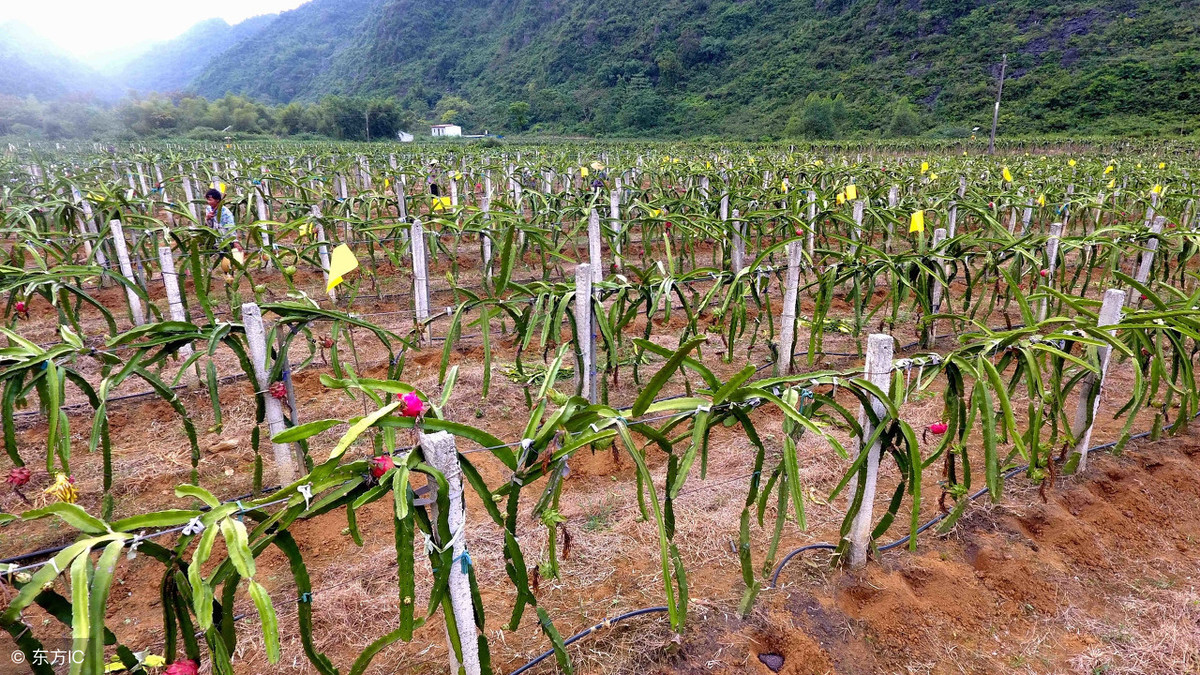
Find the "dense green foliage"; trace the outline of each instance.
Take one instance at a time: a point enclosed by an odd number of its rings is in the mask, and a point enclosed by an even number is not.
[[[129,65],[117,80],[140,87],[189,90],[212,100],[233,93],[271,105],[319,101],[328,96],[390,99],[411,131],[421,134],[426,123],[454,122],[471,131],[663,136],[715,134],[752,139],[889,137],[921,134],[964,138],[975,127],[989,127],[1001,54],[1010,57],[1000,133],[1191,134],[1200,108],[1196,2],[1065,0],[1061,2],[915,0],[909,3],[796,0],[697,0],[649,5],[626,0],[585,3],[546,1],[423,3],[412,0],[314,0],[297,9],[230,27],[208,22]],[[53,78],[0,48],[0,92],[44,98],[79,90],[56,80],[70,76],[71,68],[55,68]],[[258,131],[330,133],[315,123],[304,124],[292,109],[289,122]],[[343,130],[334,137],[357,138]]]
[[[649,5],[628,0],[423,3],[412,0],[385,0],[342,37],[352,43],[343,49],[310,48],[313,34],[307,29],[288,32],[280,25],[255,41],[272,60],[286,45],[306,45],[284,73],[244,48],[217,61],[197,84],[205,95],[221,95],[227,90],[282,101],[298,96],[312,101],[327,93],[395,95],[425,120],[440,120],[437,102],[450,95],[468,102],[453,119],[472,129],[506,124],[511,103],[526,102],[534,130],[594,133],[719,133],[753,137],[781,135],[792,116],[804,117],[804,99],[812,93],[845,96],[846,119],[833,133],[848,135],[936,129],[945,134],[964,134],[974,125],[988,125],[1001,53],[1009,53],[1009,79],[1001,121],[1004,132],[1190,130],[1190,120],[1199,110],[1195,2],[1180,5],[1132,0],[1110,4],[1086,0],[1047,3],[1019,0],[953,2],[937,0],[910,3],[704,0]],[[335,28],[325,17],[354,14],[318,0],[294,12],[293,25]],[[904,96],[915,106],[919,124],[891,124]]]

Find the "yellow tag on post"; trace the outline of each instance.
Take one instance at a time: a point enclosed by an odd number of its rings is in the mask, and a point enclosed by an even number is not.
[[[433,211],[438,212],[448,210],[451,206],[451,201],[449,197],[433,197]]]
[[[930,167],[929,163],[927,161],[923,161],[921,164],[921,172],[922,174],[928,172]]]
[[[1115,178],[1111,180],[1110,180],[1108,184],[1107,183],[1107,188],[1112,189],[1115,187]]]
[[[935,172],[931,172],[929,176],[929,180],[932,181],[936,181],[938,176],[939,175]]]
[[[924,210],[913,211],[911,216],[909,232],[924,232]]]
[[[1110,165],[1106,166],[1105,170],[1104,171],[1104,175],[1107,175],[1113,172],[1114,168],[1114,166],[1110,164]]]
[[[359,262],[350,248],[345,244],[341,244],[332,251],[330,260],[329,279],[327,286],[327,292],[331,291],[342,282],[345,275],[354,270],[359,266]]]
[[[1076,166],[1077,162],[1075,159],[1069,159],[1068,164],[1068,165],[1072,167]]]
[[[786,178],[781,181],[781,192],[786,195],[789,191],[790,187],[787,179]]]
[[[306,236],[312,233],[313,228],[311,222],[302,222],[298,230],[298,236]]]
[[[652,218],[657,218],[662,212],[660,209],[650,208],[649,213]]]
[[[856,185],[852,184],[848,184],[845,190],[846,199],[851,200],[857,199],[858,195]]]
[[[839,192],[836,196],[836,205],[842,205],[846,201],[846,197],[845,192]]]
[[[1151,189],[1152,194],[1158,195],[1162,193],[1162,186],[1158,184],[1157,184]]]
[[[586,167],[580,167],[580,173],[581,177],[588,177],[589,173],[589,169]]]
[[[1002,172],[1002,176],[1004,181],[1009,182],[1013,182],[1013,177],[1008,167],[1003,167]]]
[[[1044,207],[1046,203],[1046,198],[1044,194],[1040,194],[1038,198],[1037,202],[1040,207]]]
[[[1164,169],[1167,167],[1166,166],[1165,162],[1160,162],[1158,168],[1160,169]]]

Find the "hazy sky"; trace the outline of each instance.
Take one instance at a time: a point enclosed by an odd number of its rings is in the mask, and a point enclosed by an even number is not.
[[[23,22],[67,52],[86,61],[102,61],[105,55],[122,52],[138,44],[169,39],[177,36],[199,21],[215,17],[222,18],[232,24],[253,16],[291,9],[303,4],[305,0],[209,0],[198,2],[186,2],[179,0],[0,0],[0,23],[12,20]]]

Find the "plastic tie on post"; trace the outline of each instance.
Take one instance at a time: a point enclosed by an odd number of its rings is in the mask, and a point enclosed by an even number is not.
[[[459,558],[461,561],[461,571],[463,575],[469,574],[469,571],[473,563],[472,562],[470,555],[468,551],[465,550]]]
[[[312,591],[301,593],[297,601],[298,603],[305,604],[311,604],[312,600]]]
[[[696,407],[695,413],[708,412],[712,412],[712,407],[711,403],[707,404],[701,404]]]

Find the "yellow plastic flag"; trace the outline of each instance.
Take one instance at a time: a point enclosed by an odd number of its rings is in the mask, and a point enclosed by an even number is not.
[[[924,210],[913,211],[911,218],[909,232],[924,232]]]
[[[858,197],[856,185],[854,184],[848,184],[845,190],[846,199],[850,200],[854,200]]]
[[[1114,166],[1110,164],[1110,165],[1106,166],[1105,170],[1104,171],[1104,175],[1107,175],[1113,172],[1114,168]]]
[[[930,166],[928,162],[924,160],[921,164],[921,173],[925,173],[929,170]]]
[[[359,266],[359,262],[350,248],[345,244],[341,244],[332,251],[328,276],[327,292],[331,290],[342,282],[344,276],[355,269]]]
[[[1110,180],[1108,184],[1107,183],[1107,188],[1112,189],[1115,187],[1115,178],[1111,180]]]
[[[846,197],[845,192],[839,192],[836,196],[836,204],[841,205],[846,201]]]
[[[1013,177],[1008,167],[1003,167],[1002,174],[1003,180],[1007,182],[1013,182]]]
[[[931,172],[929,176],[929,180],[932,181],[936,181],[938,176],[939,175],[935,172]]]
[[[653,208],[649,209],[650,216],[655,218],[659,216],[662,212],[661,209],[658,209]]]
[[[586,177],[589,175],[589,171],[587,167],[580,167],[580,173],[581,177]]]
[[[1152,194],[1157,194],[1155,195],[1161,194],[1162,190],[1162,186],[1158,184],[1157,184],[1151,189]]]
[[[788,180],[785,177],[781,182],[781,193],[787,194],[790,188]]]
[[[1166,165],[1165,162],[1160,162],[1158,168],[1161,169],[1165,169]]]
[[[706,162],[706,167],[707,169],[711,169],[712,167],[712,165],[710,161],[708,162]]]
[[[1077,162],[1075,159],[1069,159],[1068,164],[1072,167],[1076,166]]]
[[[1046,202],[1046,198],[1044,194],[1040,194],[1037,201],[1038,205],[1044,207]]]
[[[311,234],[313,228],[311,222],[302,222],[299,228],[298,233],[299,236],[306,236]]]
[[[390,179],[386,177],[385,177],[384,181],[384,185],[385,189],[390,189]]]
[[[449,197],[433,197],[433,211],[445,211],[451,207],[451,201]]]

